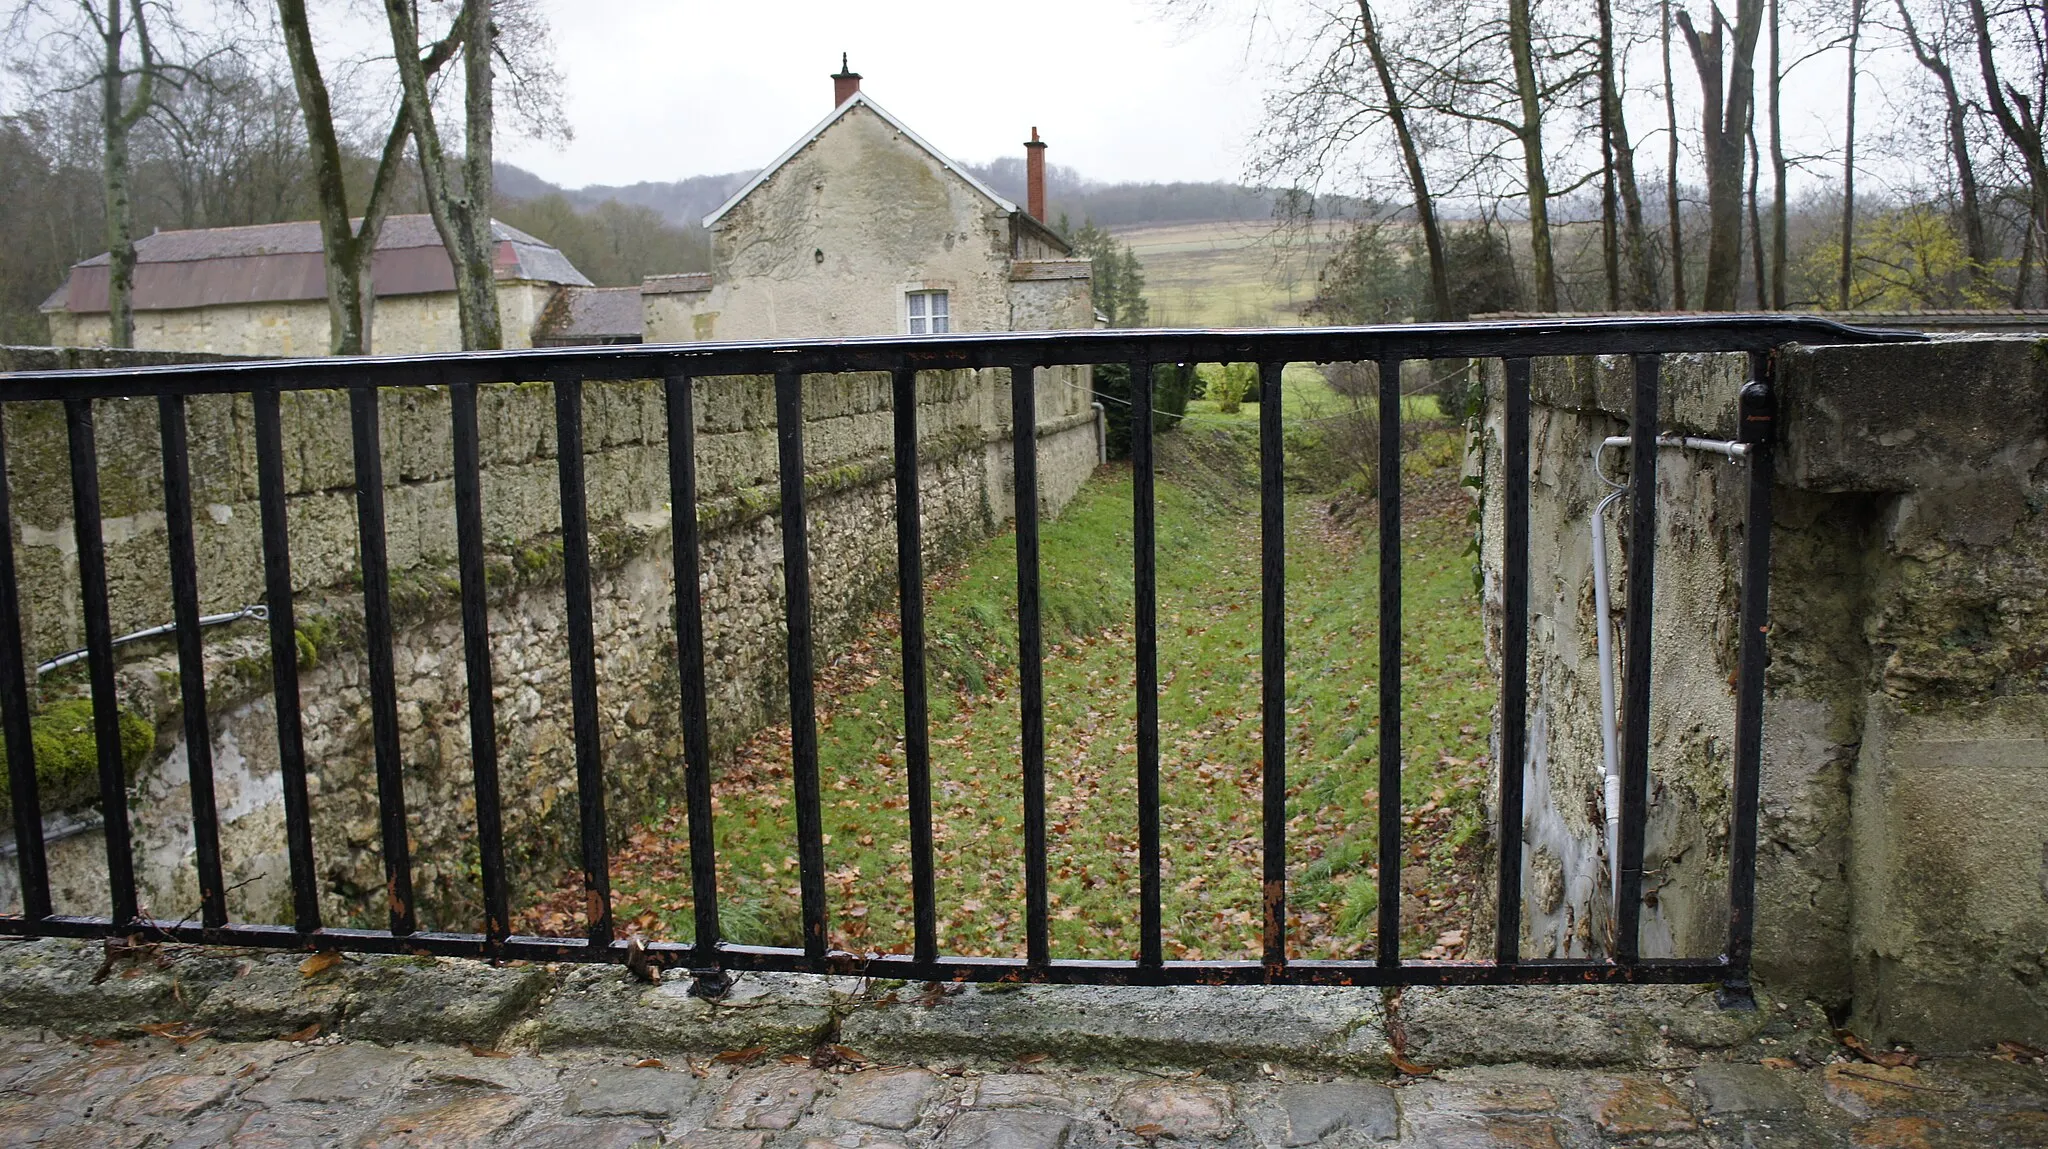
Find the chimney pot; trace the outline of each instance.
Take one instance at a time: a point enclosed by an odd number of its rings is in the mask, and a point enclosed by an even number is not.
[[[1048,145],[1040,139],[1038,129],[1034,126],[1031,130],[1031,139],[1025,142],[1027,167],[1027,212],[1042,223],[1046,219],[1045,185],[1045,150]]]
[[[835,109],[844,103],[860,90],[861,75],[850,71],[847,61],[847,54],[842,52],[842,66],[840,72],[833,75],[834,87],[834,105]]]

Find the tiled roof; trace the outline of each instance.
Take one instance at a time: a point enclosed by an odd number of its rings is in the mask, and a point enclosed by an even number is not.
[[[294,222],[240,227],[160,232],[137,238],[134,306],[140,310],[165,310],[213,305],[324,299],[326,294],[323,242],[317,221]],[[430,216],[425,215],[389,216],[380,230],[370,278],[380,297],[453,291],[453,272]],[[590,281],[556,248],[514,227],[492,220],[496,278],[589,287]],[[43,306],[45,311],[101,312],[107,309],[108,254],[103,253],[73,266],[69,279]]]

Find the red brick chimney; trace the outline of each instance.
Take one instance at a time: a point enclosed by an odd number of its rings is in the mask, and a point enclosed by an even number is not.
[[[1045,164],[1044,153],[1048,145],[1040,140],[1038,130],[1034,125],[1030,140],[1025,143],[1027,151],[1027,211],[1034,218],[1043,222],[1046,216],[1045,189]]]
[[[842,67],[840,72],[833,75],[834,87],[834,108],[839,107],[860,90],[861,74],[853,73],[848,66],[846,53],[842,53]]]

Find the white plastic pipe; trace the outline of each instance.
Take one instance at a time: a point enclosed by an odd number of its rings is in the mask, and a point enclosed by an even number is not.
[[[1605,515],[1608,508],[1628,492],[1625,485],[1608,479],[1601,463],[1607,449],[1631,445],[1631,436],[1611,436],[1602,440],[1591,453],[1595,477],[1611,490],[1596,505],[1590,517],[1596,620],[1596,640],[1601,699],[1600,721],[1603,756],[1603,802],[1607,851],[1615,906],[1619,906],[1620,888],[1618,845],[1621,816],[1621,782],[1617,732],[1614,647],[1606,547]],[[1748,455],[1748,445],[1729,441],[1686,436],[1658,436],[1658,446],[1705,451],[1738,460]]]
[[[1597,654],[1599,666],[1600,704],[1600,724],[1603,754],[1603,790],[1607,856],[1609,860],[1615,899],[1619,898],[1618,841],[1621,816],[1620,805],[1620,775],[1616,729],[1615,666],[1606,547],[1605,511],[1626,492],[1616,489],[1597,503],[1590,520],[1593,538],[1592,557],[1595,597]]]

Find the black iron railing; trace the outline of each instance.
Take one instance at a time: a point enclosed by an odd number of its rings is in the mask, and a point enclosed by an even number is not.
[[[1719,981],[1732,996],[1746,996],[1751,945],[1772,481],[1772,350],[1782,345],[1907,341],[1921,336],[1784,316],[1727,316],[1248,331],[1091,331],[798,342],[578,348],[361,360],[329,359],[0,375],[0,403],[59,400],[64,407],[112,913],[108,918],[53,915],[41,830],[7,485],[0,483],[0,728],[6,744],[24,913],[0,917],[0,934],[79,936],[148,935],[185,941],[542,960],[625,961],[611,912],[583,459],[582,390],[585,380],[661,378],[666,381],[681,713],[696,937],[646,947],[653,964],[691,968],[710,987],[731,970],[857,972],[900,978],[1108,983],[1468,984]],[[1162,953],[1151,366],[1162,363],[1257,362],[1267,395],[1279,395],[1282,365],[1298,361],[1376,361],[1380,366],[1379,899],[1375,958],[1353,961],[1291,959],[1286,941],[1285,594],[1280,403],[1260,404],[1263,733],[1263,960],[1165,961]],[[1716,957],[1639,957],[1649,736],[1653,548],[1637,545],[1628,564],[1619,899],[1610,960],[1526,960],[1519,954],[1528,659],[1531,358],[1596,354],[1634,356],[1630,539],[1654,540],[1660,355],[1747,351],[1752,374],[1740,397],[1741,439],[1748,447],[1727,949]],[[938,949],[927,723],[916,388],[919,370],[1010,368],[1013,427],[1035,425],[1035,368],[1112,362],[1132,365],[1140,945],[1133,961],[1059,960],[1049,947],[1035,437],[1015,436],[1016,543],[1027,954],[1022,958],[943,956]],[[1505,360],[1504,625],[1496,950],[1488,962],[1401,958],[1401,364],[1406,360],[1494,358]],[[802,375],[880,371],[893,375],[896,510],[914,939],[908,956],[828,951],[805,506]],[[803,946],[748,947],[721,941],[714,851],[694,442],[693,379],[748,374],[775,378],[791,733]],[[502,839],[484,566],[477,387],[541,378],[554,386],[581,856],[588,907],[583,937],[513,936]],[[378,412],[382,387],[450,387],[458,554],[485,931],[417,930],[401,772]],[[350,392],[362,589],[389,929],[340,929],[321,922],[302,735],[279,394],[335,388]],[[221,868],[204,685],[185,408],[188,395],[252,394],[271,656],[295,920],[277,924],[230,921]],[[196,923],[140,918],[117,716],[92,402],[153,397],[160,404],[165,507],[202,914]]]

